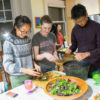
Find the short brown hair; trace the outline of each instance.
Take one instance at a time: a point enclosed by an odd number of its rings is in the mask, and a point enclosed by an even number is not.
[[[43,23],[47,23],[52,24],[52,20],[51,19],[48,15],[43,15],[45,16],[41,17],[40,23],[42,26]]]

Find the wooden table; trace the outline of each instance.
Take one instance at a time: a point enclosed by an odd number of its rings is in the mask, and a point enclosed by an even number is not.
[[[6,95],[7,92],[0,94],[0,100],[55,100],[53,98],[46,94],[42,88],[40,87],[30,95],[27,94],[27,90],[25,89],[24,84],[22,85],[17,87],[9,91],[11,91],[19,94],[18,95],[16,98],[12,98]],[[93,79],[89,79],[91,78],[87,79],[86,81],[88,85],[88,89],[86,93],[84,95],[77,99],[75,100],[93,100],[94,96],[99,93],[100,93],[100,86],[95,86],[94,83]]]

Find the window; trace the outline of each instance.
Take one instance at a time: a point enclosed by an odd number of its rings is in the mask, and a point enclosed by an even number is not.
[[[57,23],[61,25],[62,29],[63,36],[64,35],[66,35],[66,30],[65,25],[66,27],[65,23],[66,25],[65,16],[65,8],[55,7],[48,7],[48,13],[51,18],[52,18],[53,22],[53,23]]]
[[[13,22],[12,13],[10,0],[0,0],[0,50],[2,50],[3,41],[6,39],[9,34],[9,32],[10,34],[13,26]]]
[[[10,0],[0,0],[0,22],[9,22],[7,21],[11,22],[12,20],[12,13],[11,9]]]
[[[62,28],[61,32],[62,32],[66,41],[64,41],[65,47],[68,47],[68,43],[67,40],[68,42],[67,37],[68,37],[67,30],[66,16],[64,15],[66,15],[65,11],[66,9],[64,8],[66,8],[65,4],[65,0],[45,0],[45,8],[46,14],[48,14],[52,19],[54,24],[55,23],[60,24]]]
[[[48,7],[49,14],[53,21],[63,21],[63,15],[62,17],[63,11],[63,9],[61,8],[52,7]]]

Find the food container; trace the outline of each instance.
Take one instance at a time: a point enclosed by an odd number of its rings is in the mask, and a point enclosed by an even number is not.
[[[68,61],[63,64],[64,69],[64,73],[65,72],[67,76],[73,76],[81,78],[85,80],[86,80],[88,76],[88,72],[89,70],[90,64],[83,60],[79,62],[80,61],[72,60],[70,61]]]
[[[33,88],[33,84],[32,80],[25,80],[24,83],[24,85],[27,90],[31,90]]]
[[[78,98],[84,94],[87,90],[88,88],[88,84],[83,80],[79,78],[70,76],[64,76],[62,77],[61,77],[49,80],[46,84],[44,88],[43,88],[46,94],[50,96],[56,100],[77,100],[77,98]],[[71,80],[71,83],[76,83],[80,88],[80,92],[76,94],[69,96],[61,96],[55,95],[51,93],[51,88],[52,84],[53,84],[59,80],[63,80],[61,79],[67,80]],[[59,91],[59,88],[55,88],[58,89],[53,91]],[[62,89],[66,91],[68,89]],[[60,86],[62,84],[61,82]]]

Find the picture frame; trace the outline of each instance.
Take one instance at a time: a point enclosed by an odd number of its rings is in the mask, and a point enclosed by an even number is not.
[[[35,17],[35,26],[36,28],[40,28],[40,17]]]

